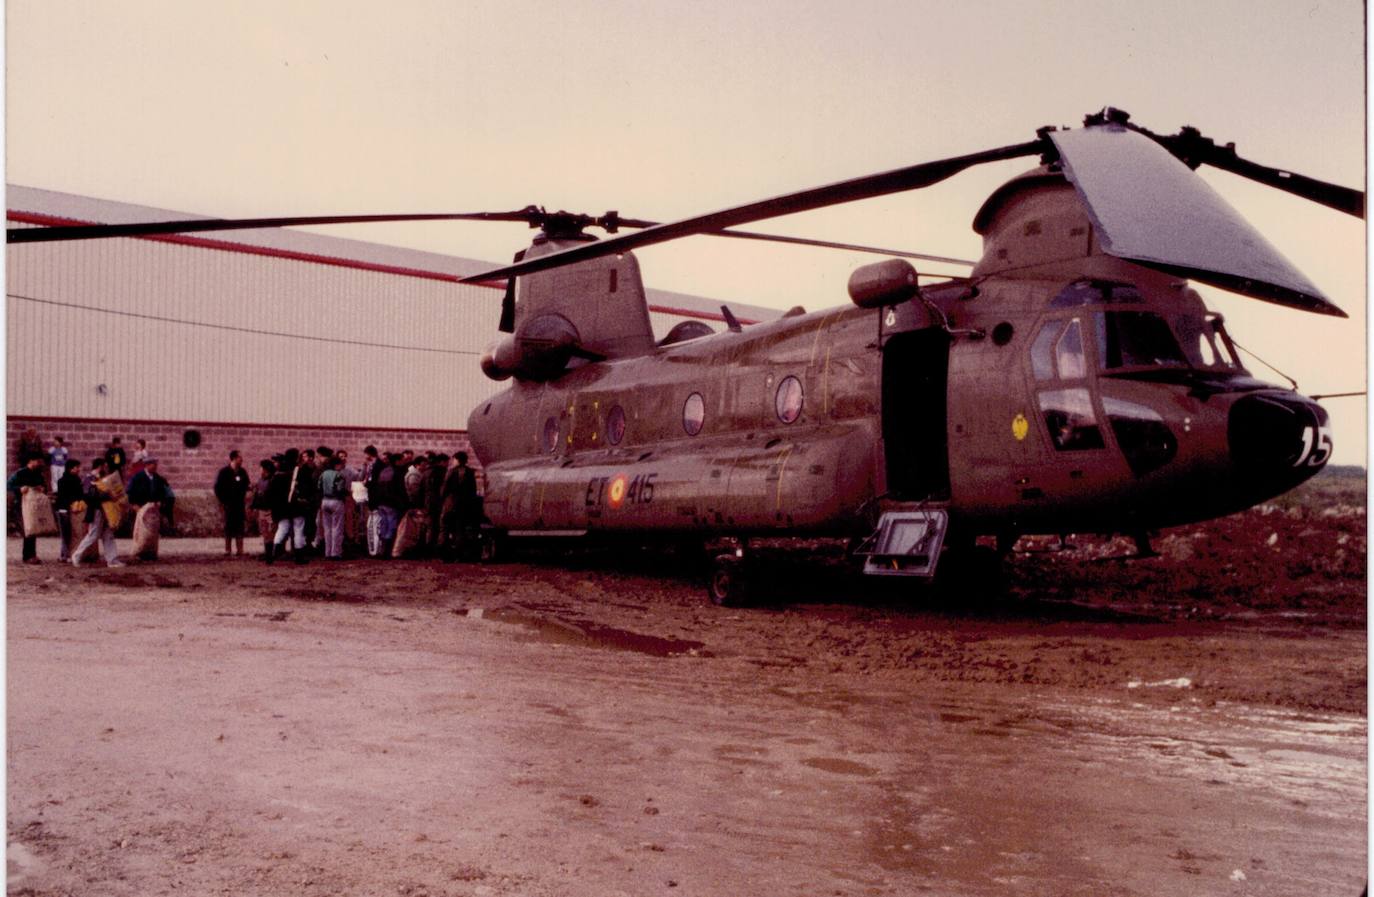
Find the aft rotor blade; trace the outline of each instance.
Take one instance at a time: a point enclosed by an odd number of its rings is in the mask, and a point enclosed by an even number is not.
[[[503,277],[517,276],[698,234],[707,234],[765,219],[929,186],[976,165],[1040,154],[1047,147],[1039,140],[916,165],[830,184],[651,227],[641,231],[579,246],[465,278],[464,283]]]
[[[417,221],[478,220],[499,221],[527,221],[531,219],[528,209],[508,212],[387,214],[282,217],[231,219],[197,219],[116,224],[85,224],[57,225],[35,228],[7,228],[7,243],[49,242],[120,237],[135,237],[202,232],[335,224]]]
[[[1319,180],[1285,170],[1263,166],[1236,155],[1218,150],[1216,155],[1205,160],[1208,164],[1313,201],[1362,219],[1365,217],[1366,196],[1364,192]]]
[[[1050,133],[1066,175],[1084,201],[1104,251],[1112,255],[1274,303],[1340,317],[1347,316],[1183,162],[1155,140],[1117,123]]]
[[[702,235],[772,242],[884,255],[967,266],[971,267],[977,265],[975,261],[912,252],[880,247],[790,236],[728,229],[719,231],[708,232]],[[622,226],[641,227],[657,226],[659,222],[647,222],[630,223],[622,221]]]
[[[1318,203],[1359,218],[1365,218],[1366,197],[1364,192],[1313,178],[1283,169],[1262,165],[1237,155],[1234,144],[1219,146],[1212,139],[1202,136],[1195,128],[1185,127],[1176,135],[1161,136],[1142,130],[1167,148],[1191,167],[1207,164]]]
[[[892,249],[806,238],[741,231],[731,229],[719,231],[709,232],[705,235],[765,241],[876,254],[974,267],[974,261]]]

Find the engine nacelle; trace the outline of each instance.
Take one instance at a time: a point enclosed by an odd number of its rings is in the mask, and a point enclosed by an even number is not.
[[[558,314],[543,314],[523,322],[514,335],[503,338],[488,348],[481,358],[481,369],[492,380],[503,380],[513,376],[526,380],[543,381],[555,378],[563,373],[580,348],[580,341],[577,329],[568,319]]]
[[[517,357],[514,338],[509,335],[487,346],[480,359],[480,367],[482,371],[488,378],[498,381],[509,379],[515,372]]]
[[[891,259],[863,266],[854,271],[848,281],[848,291],[854,304],[861,308],[869,309],[899,304],[913,298],[919,291],[917,272],[910,263],[902,259]]]

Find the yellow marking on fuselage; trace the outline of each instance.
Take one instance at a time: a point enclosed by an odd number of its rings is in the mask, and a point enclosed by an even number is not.
[[[829,313],[823,316],[817,327],[813,343],[813,347],[808,367],[814,367],[815,363],[821,336],[828,326],[831,320],[839,314],[839,311]]]
[[[827,415],[829,411],[829,394],[831,361],[831,357],[833,349],[833,345],[827,347],[827,351],[822,376],[822,415]]]
[[[793,450],[794,446],[790,445],[781,453],[778,476],[775,510],[781,510],[782,503],[783,487],[785,476],[785,470],[787,462]]]

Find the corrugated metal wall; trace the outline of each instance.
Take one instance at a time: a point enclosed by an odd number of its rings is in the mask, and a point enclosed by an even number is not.
[[[307,262],[144,240],[116,240],[10,246],[7,289],[8,413],[85,417],[451,428],[464,426],[468,410],[499,387],[481,376],[476,365],[484,345],[494,336],[500,293],[492,289]]]

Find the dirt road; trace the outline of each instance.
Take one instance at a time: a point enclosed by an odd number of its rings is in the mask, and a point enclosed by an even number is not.
[[[163,561],[120,569],[20,566],[12,543],[8,571],[8,809],[10,894],[733,895],[737,894],[1358,895],[1367,875],[1366,637],[1362,582],[1318,572],[1277,608],[1225,599],[1223,586],[1155,582],[1197,556],[1220,569],[1203,539],[1183,532],[1162,558],[1121,568],[1087,555],[1068,565],[1029,555],[1014,562],[1009,597],[993,605],[910,597],[853,584],[802,560],[773,569],[769,606],[733,611],[706,605],[700,586],[652,555],[482,567],[415,562],[273,565],[216,557],[213,540],[166,541]]]

